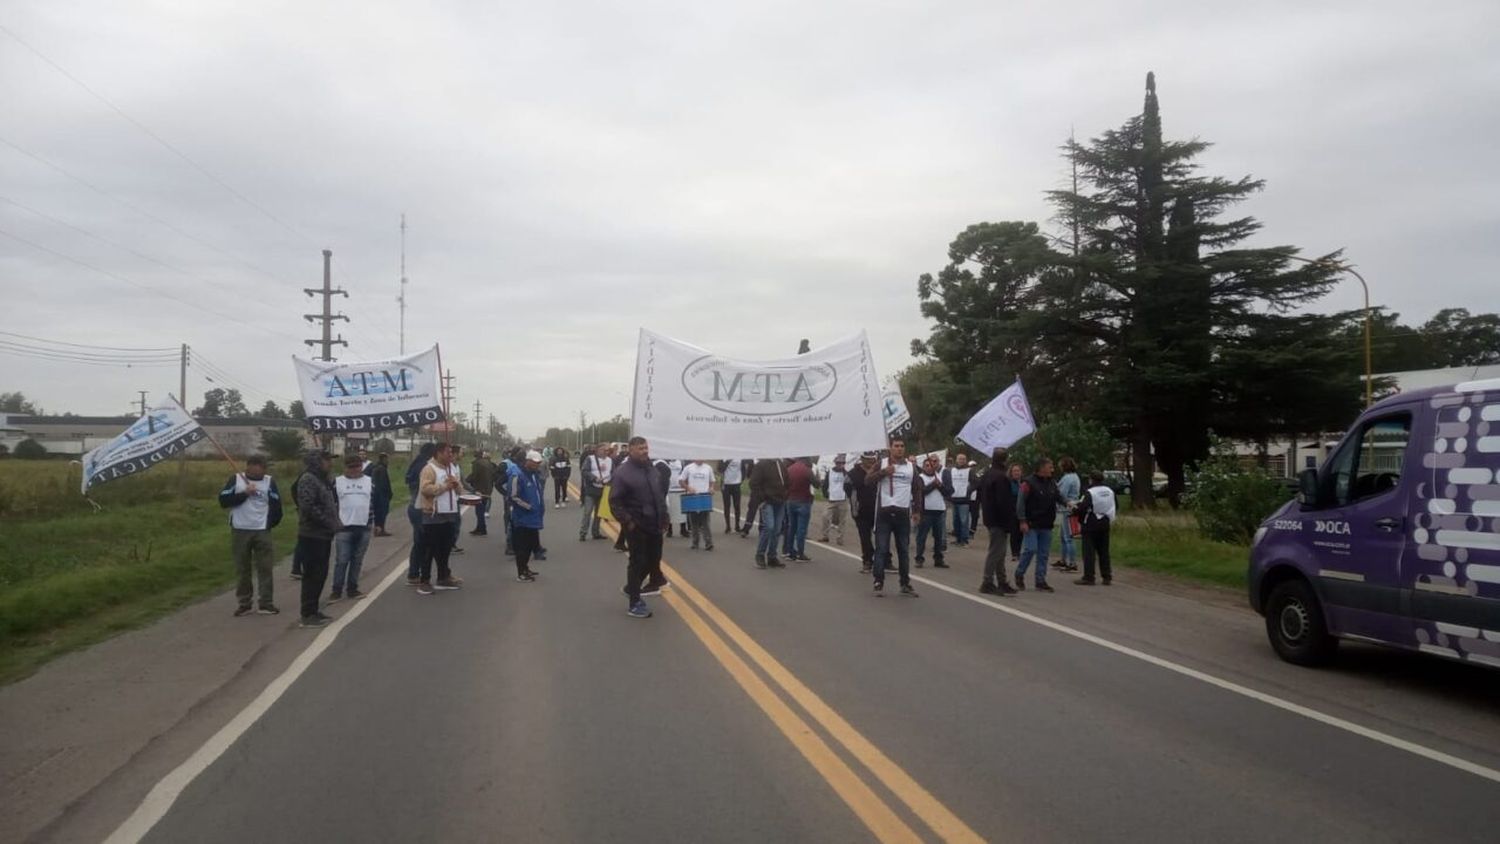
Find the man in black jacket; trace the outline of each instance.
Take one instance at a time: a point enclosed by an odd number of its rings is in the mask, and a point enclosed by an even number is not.
[[[664,532],[670,519],[666,501],[667,489],[662,476],[650,460],[648,442],[640,436],[630,439],[628,458],[615,469],[609,493],[609,506],[626,542],[629,555],[627,581],[623,590],[629,601],[628,615],[643,619],[653,615],[641,596],[645,594],[657,594],[669,585],[660,568]]]
[[[1015,572],[1018,589],[1024,589],[1024,574],[1030,562],[1035,559],[1035,586],[1038,591],[1049,592],[1055,591],[1046,582],[1047,565],[1052,533],[1059,509],[1068,506],[1053,477],[1054,467],[1052,460],[1043,458],[1038,461],[1035,473],[1023,482],[1016,508],[1019,527],[1023,535],[1023,550]]]
[[[304,457],[304,471],[295,482],[294,499],[298,509],[298,546],[302,560],[301,601],[301,627],[323,627],[333,619],[319,611],[319,603],[327,578],[333,539],[342,526],[337,501],[329,474],[331,456],[322,450],[311,450]]]
[[[1007,461],[1008,453],[1004,448],[996,448],[990,468],[979,481],[979,506],[984,524],[988,532],[988,543],[980,592],[986,594],[1013,595],[1016,590],[1009,584],[1005,568],[1005,560],[1009,547],[1009,535],[1017,529],[1015,499],[1008,475]]]
[[[859,538],[861,549],[861,573],[868,574],[872,571],[875,549],[873,539],[878,494],[876,488],[868,482],[868,475],[875,471],[878,454],[868,450],[861,455],[859,464],[849,472],[849,481],[853,488],[853,518]]]

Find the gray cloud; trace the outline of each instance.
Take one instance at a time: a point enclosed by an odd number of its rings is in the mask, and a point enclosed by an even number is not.
[[[1062,183],[1058,143],[1113,127],[1138,109],[1145,70],[1157,71],[1168,134],[1212,139],[1211,171],[1265,177],[1269,187],[1244,208],[1266,222],[1263,243],[1295,243],[1314,253],[1343,247],[1371,281],[1377,301],[1418,320],[1445,305],[1492,309],[1500,203],[1489,174],[1500,61],[1490,44],[1500,9],[1478,0],[1413,9],[1398,3],[1062,3],[761,4],[587,3],[510,7],[452,2],[431,11],[396,3],[272,4],[153,3],[147,11],[108,3],[44,4],[13,11],[4,24],[291,227],[291,232],[208,180],[2,34],[0,72],[6,95],[0,135],[232,255],[203,246],[0,145],[0,194],[179,268],[175,272],[0,202],[0,229],[235,318],[223,320],[0,237],[0,282],[8,296],[0,328],[75,342],[155,346],[186,342],[256,391],[286,400],[294,390],[288,358],[302,346],[324,246],[335,250],[336,281],[350,289],[349,357],[386,355],[396,350],[397,217],[410,215],[408,349],[440,341],[465,407],[477,399],[523,435],[577,417],[626,411],[637,329],[643,325],[725,353],[765,358],[867,328],[883,370],[906,366],[908,340],[926,333],[914,296],[916,275],[941,267],[950,237],[976,220],[1048,218],[1042,192]],[[175,391],[174,370],[127,372],[12,359],[4,389],[22,389],[55,411],[118,412],[141,390]],[[1358,292],[1341,286],[1325,306],[1352,307]],[[211,386],[195,373],[190,398]]]

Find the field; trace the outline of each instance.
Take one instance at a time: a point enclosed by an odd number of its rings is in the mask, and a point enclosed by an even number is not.
[[[78,467],[64,461],[0,461],[0,682],[17,679],[51,657],[140,625],[234,583],[226,515],[217,503],[217,494],[231,471],[223,460],[161,466],[143,475],[119,480],[90,490],[99,511],[78,493]],[[285,518],[273,535],[278,557],[288,557],[295,542],[296,514],[288,500]],[[299,464],[280,463],[270,471],[287,496]],[[398,501],[406,498],[399,467],[392,467]]]

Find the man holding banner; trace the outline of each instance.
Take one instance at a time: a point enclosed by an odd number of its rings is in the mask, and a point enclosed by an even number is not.
[[[919,597],[910,582],[909,547],[913,516],[914,469],[906,457],[904,440],[893,436],[890,441],[889,456],[881,468],[868,475],[867,483],[876,488],[878,496],[875,529],[874,595],[883,596],[885,575],[891,561],[893,542],[898,557],[900,589],[902,596]]]

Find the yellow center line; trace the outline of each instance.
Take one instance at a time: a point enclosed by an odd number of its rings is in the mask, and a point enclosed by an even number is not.
[[[756,663],[771,679],[944,841],[971,843],[985,840],[791,673],[711,601],[664,561],[662,567],[679,594],[663,593],[668,604],[681,615],[700,640],[839,793],[842,798],[878,836],[883,833],[875,824],[879,816],[867,816],[862,806],[863,793],[875,796],[856,776],[855,783],[842,785],[829,774],[855,776],[848,766],[834,756],[837,767],[826,770],[803,744],[794,729],[809,730],[807,737],[828,751],[827,745],[800,719],[698,615],[698,610],[708,617]],[[605,522],[608,532],[618,539],[617,524]],[[889,818],[911,834],[911,830],[892,814]],[[757,696],[763,692],[770,696],[769,702]],[[881,801],[881,811],[890,814]]]

